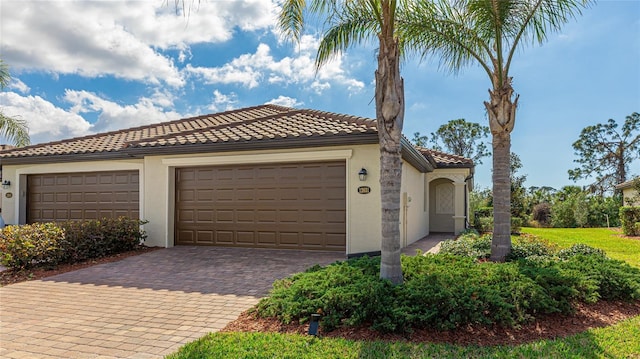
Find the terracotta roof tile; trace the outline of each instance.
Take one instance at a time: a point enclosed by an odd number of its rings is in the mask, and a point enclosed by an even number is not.
[[[432,161],[436,163],[437,167],[441,168],[444,167],[453,167],[468,168],[474,166],[473,160],[468,158],[435,150],[416,146],[416,147],[428,160],[432,159]]]
[[[65,155],[111,153],[133,148],[164,146],[186,146],[194,144],[224,143],[251,141],[261,141],[271,139],[329,136],[344,134],[375,133],[376,129],[374,120],[313,110],[301,110],[274,105],[264,105],[254,107],[172,121],[116,131],[13,149],[0,150],[0,158],[20,158]]]

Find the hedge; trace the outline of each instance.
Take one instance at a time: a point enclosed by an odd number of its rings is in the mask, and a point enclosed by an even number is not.
[[[8,226],[0,230],[0,264],[13,269],[24,269],[34,267],[53,267],[65,263],[74,263],[89,259],[102,257],[135,249],[143,243],[146,238],[146,233],[139,227],[147,221],[121,217],[114,219],[105,219],[80,222],[42,223]]]

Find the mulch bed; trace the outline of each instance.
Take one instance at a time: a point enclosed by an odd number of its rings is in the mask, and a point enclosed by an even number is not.
[[[441,331],[425,329],[415,329],[412,333],[404,335],[396,334],[383,334],[370,329],[365,326],[353,328],[342,328],[326,333],[320,330],[319,337],[338,337],[353,340],[360,340],[407,341],[417,343],[448,343],[460,345],[478,345],[482,346],[499,345],[515,345],[545,339],[550,339],[569,336],[594,328],[609,326],[626,319],[640,315],[640,301],[632,302],[614,302],[602,301],[592,305],[579,304],[575,314],[571,316],[551,315],[543,316],[532,322],[515,329],[496,326],[491,327],[481,326],[469,326],[449,331]],[[285,325],[272,318],[257,318],[253,313],[243,312],[238,319],[228,324],[221,332],[270,332],[307,334],[308,325],[291,324]]]
[[[71,264],[66,264],[60,265],[56,268],[52,269],[40,268],[32,268],[32,269],[16,271],[9,269],[0,272],[0,286],[3,286],[31,280],[35,280],[84,268],[99,264],[113,262],[132,256],[138,255],[160,249],[162,247],[148,247],[142,246],[130,251],[121,253],[101,258],[87,260],[82,262]]]

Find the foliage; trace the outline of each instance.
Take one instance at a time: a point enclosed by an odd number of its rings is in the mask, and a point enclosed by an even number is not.
[[[82,221],[71,221],[60,223],[59,226],[64,229],[66,234],[64,243],[65,247],[65,261],[73,263],[92,258],[98,258],[113,254],[132,250],[139,246],[146,238],[146,233],[140,230],[140,226],[148,222],[122,217],[113,219],[109,218],[104,218],[100,220]]]
[[[596,228],[522,228],[523,233],[535,235],[557,245],[561,248],[568,248],[578,244],[582,244],[605,251],[607,255],[612,258],[622,260],[636,267],[640,268],[640,243],[637,239],[620,237],[621,233],[618,229]]]
[[[483,189],[477,189],[469,193],[469,198],[470,214],[471,216],[470,221],[475,227],[476,219],[476,213],[484,208],[491,208],[492,213],[492,194],[490,189],[485,188]]]
[[[558,250],[557,246],[553,245],[548,241],[535,236],[524,234],[526,235],[521,235],[513,242],[511,254],[506,258],[511,261],[532,257],[543,256],[553,256]]]
[[[318,340],[314,337],[295,334],[267,333],[211,333],[182,347],[176,352],[168,356],[167,359],[206,358],[299,358],[303,359],[412,358],[439,358],[446,359],[469,358],[632,358],[640,352],[640,315],[609,327],[592,329],[585,332],[563,338],[548,339],[517,345],[487,346],[472,345],[466,346],[441,343],[416,343],[404,340],[392,342],[386,341],[355,341],[338,338],[325,338]]]
[[[316,266],[305,272],[275,282],[269,297],[263,298],[255,308],[257,315],[265,317],[276,317],[286,323],[295,321],[306,322],[312,313],[322,313],[321,327],[329,331],[338,327],[368,325],[373,329],[384,332],[406,332],[418,328],[453,329],[470,324],[514,326],[529,321],[537,315],[555,313],[571,313],[576,300],[594,302],[601,299],[616,300],[634,300],[640,298],[640,270],[620,261],[609,259],[599,251],[582,246],[565,251],[561,257],[555,255],[557,249],[547,242],[528,235],[515,242],[510,263],[494,263],[476,260],[487,258],[490,252],[491,237],[468,233],[453,241],[444,242],[438,255],[402,256],[404,286],[394,286],[376,276],[380,259],[366,257],[335,263],[326,267]]]
[[[544,203],[539,203],[534,206],[532,212],[532,219],[536,222],[541,226],[545,227],[551,225],[551,206],[546,202],[542,202]]]
[[[489,134],[489,128],[476,123],[468,122],[464,119],[457,119],[440,126],[436,132],[431,134],[431,146],[428,145],[428,140],[427,136],[421,136],[419,132],[414,133],[413,141],[417,146],[426,147],[430,147],[436,150],[445,152],[472,159],[477,164],[482,164],[482,158],[489,156],[490,152],[484,142]]]
[[[20,147],[29,145],[30,141],[27,121],[22,119],[6,116],[0,109],[0,136],[6,137],[11,142]],[[0,91],[10,84],[11,78],[8,67],[0,57]]]
[[[440,253],[469,257],[479,259],[489,258],[491,246],[491,235],[484,235],[480,236],[475,234],[460,235],[456,240],[447,240],[442,242],[440,248]]]
[[[33,224],[16,226],[8,226],[0,231],[0,263],[9,268],[25,269],[37,266],[54,266],[60,263],[63,257],[63,250],[64,230],[52,223],[37,223]]]
[[[640,236],[640,229],[638,224],[640,223],[640,207],[635,207],[625,206],[620,208],[620,218],[622,226],[622,230],[625,235],[630,236]]]
[[[116,219],[93,220],[84,222],[42,223],[6,227],[0,231],[0,247],[1,263],[9,268],[20,269],[41,266],[53,267],[63,263],[75,263],[83,260],[102,257],[135,249],[145,240],[146,236],[139,226],[147,222],[120,217]]]
[[[581,132],[578,140],[573,143],[575,154],[578,158],[574,160],[580,167],[568,171],[570,180],[585,179],[595,177],[595,182],[591,185],[594,190],[600,193],[613,190],[617,184],[626,182],[629,165],[635,160],[640,158],[640,113],[635,112],[625,118],[626,119],[618,131],[619,125],[611,118],[604,124],[598,124],[585,127]]]

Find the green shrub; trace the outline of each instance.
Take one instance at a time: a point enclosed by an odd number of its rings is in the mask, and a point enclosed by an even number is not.
[[[640,236],[640,225],[636,225],[640,222],[640,207],[625,206],[620,208],[619,212],[622,230],[625,235],[630,236]]]
[[[640,299],[640,269],[631,266],[625,262],[608,258],[597,253],[585,255],[578,254],[558,263],[558,268],[571,271],[582,281],[593,288],[593,294],[583,288],[583,297],[584,301],[595,301],[594,298],[608,300],[635,300]],[[591,297],[584,297],[584,296],[591,294]]]
[[[521,228],[524,222],[525,221],[521,218],[517,217],[511,217],[511,234],[520,234]]]
[[[8,226],[0,231],[0,260],[3,265],[10,268],[19,269],[24,269],[36,266],[54,266],[63,261],[63,251],[62,242],[64,238],[64,231],[53,223],[36,223],[34,224],[15,226]]]
[[[558,251],[557,256],[561,259],[565,259],[565,260],[577,255],[593,255],[603,257],[607,257],[604,251],[600,249],[589,246],[585,244],[579,243],[573,245],[569,248],[562,249]]]
[[[473,234],[468,234],[459,237],[455,240],[446,240],[441,243],[440,253],[469,257],[478,259],[489,258],[491,250],[491,235],[486,235],[480,236]]]
[[[540,256],[540,257],[553,255],[558,249],[548,241],[535,236],[525,234],[518,237],[512,244],[511,252],[507,257],[508,262],[526,258],[533,256]]]
[[[115,219],[94,220],[83,222],[43,223],[15,226],[8,226],[0,231],[0,247],[1,263],[9,268],[18,269],[36,266],[55,266],[62,263],[73,263],[92,258],[97,258],[134,249],[142,243],[146,237],[145,231],[141,231],[140,226],[146,222],[122,217]]]
[[[64,244],[65,249],[66,261],[71,262],[75,262],[93,258],[98,258],[135,249],[146,239],[146,233],[140,230],[140,226],[146,222],[135,219],[131,219],[123,217],[112,219],[106,218],[99,220],[81,221],[72,221],[64,222],[59,224],[66,232]]]
[[[276,317],[286,323],[294,321],[306,322],[313,313],[322,313],[321,325],[325,331],[344,326],[368,325],[373,329],[385,332],[408,332],[417,328],[455,329],[470,324],[515,326],[543,314],[559,313],[566,314],[571,313],[577,300],[592,302],[602,299],[628,300],[640,298],[640,270],[619,261],[610,260],[596,252],[588,254],[574,254],[564,260],[548,255],[531,255],[517,261],[504,263],[478,262],[474,258],[442,253],[435,255],[402,257],[405,285],[395,286],[379,278],[379,258],[359,258],[322,267],[316,266],[307,271],[276,282],[269,296],[262,299],[255,309],[259,316]],[[589,251],[576,247],[572,253]],[[525,244],[544,242],[531,240]],[[460,241],[474,241],[463,237]]]

